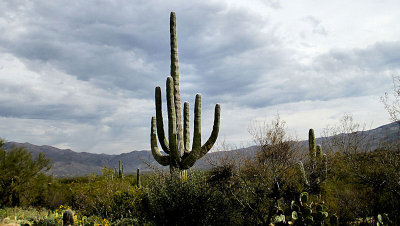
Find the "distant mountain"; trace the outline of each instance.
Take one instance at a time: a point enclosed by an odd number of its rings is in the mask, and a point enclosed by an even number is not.
[[[51,160],[53,167],[48,173],[56,177],[70,177],[87,175],[91,173],[100,174],[102,167],[117,168],[120,159],[124,165],[124,171],[126,174],[135,173],[137,168],[139,168],[143,171],[150,170],[149,166],[160,168],[160,166],[154,159],[150,151],[134,151],[117,155],[98,154],[83,152],[75,152],[69,149],[60,149],[50,146],[39,146],[28,143],[7,142],[5,145],[5,150],[10,150],[13,146],[18,147],[22,147],[36,155],[40,152],[42,152]],[[399,138],[399,123],[391,123],[374,129],[363,132],[365,135],[374,139],[372,147],[375,148],[379,146],[379,142],[388,142],[400,139]],[[252,147],[244,148],[231,151],[217,152],[211,152],[197,162],[194,167],[200,169],[210,168],[215,160],[226,157],[234,157],[238,154],[249,156],[254,156],[257,148],[253,145]],[[315,143],[321,143],[325,139],[331,139],[329,138],[317,138]],[[300,141],[302,147],[308,145],[306,141]]]
[[[39,146],[28,143],[7,142],[4,149],[8,150],[12,147],[22,147],[30,152],[35,156],[40,152],[44,153],[51,161],[53,166],[49,173],[57,177],[83,176],[91,173],[100,174],[101,170],[104,166],[111,168],[118,168],[119,160],[123,161],[124,167],[124,173],[135,173],[137,168],[145,169],[146,167],[144,161],[149,162],[149,164],[155,164],[151,157],[151,152],[147,151],[133,151],[129,153],[125,153],[118,155],[97,154],[84,152],[75,152],[69,149],[60,149],[50,146]]]

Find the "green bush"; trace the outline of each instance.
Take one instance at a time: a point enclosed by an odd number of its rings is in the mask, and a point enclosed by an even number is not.
[[[140,217],[140,205],[143,195],[143,191],[139,188],[131,184],[133,183],[129,177],[120,178],[116,178],[112,169],[104,168],[102,176],[91,175],[85,180],[81,179],[80,182],[71,182],[68,186],[70,187],[72,194],[72,199],[68,202],[73,208],[79,211],[82,215],[89,216],[96,216],[114,221],[119,219],[128,218],[136,218]]]
[[[201,173],[190,173],[186,182],[172,177],[168,174],[161,174],[155,175],[150,181],[146,189],[147,193],[146,199],[143,200],[143,208],[147,219],[157,225],[230,225],[238,223],[234,221],[240,217],[235,216],[235,203],[222,192],[209,185],[206,181],[205,175]]]
[[[7,151],[3,148],[4,141],[0,140],[0,206],[22,206],[39,205],[43,204],[43,200],[46,195],[45,192],[47,188],[49,178],[42,173],[50,169],[50,160],[46,158],[43,153],[39,153],[35,160],[30,153],[25,150],[26,149],[13,147],[11,150]]]

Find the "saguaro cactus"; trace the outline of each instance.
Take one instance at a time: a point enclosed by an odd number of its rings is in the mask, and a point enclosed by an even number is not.
[[[167,79],[166,86],[168,118],[168,140],[166,137],[164,130],[162,111],[162,106],[161,89],[159,86],[155,88],[155,98],[156,116],[152,117],[151,128],[151,148],[153,156],[158,163],[164,166],[170,166],[171,173],[185,170],[193,166],[195,162],[209,151],[215,142],[218,136],[220,120],[220,105],[216,104],[215,108],[213,129],[211,135],[205,144],[201,146],[201,95],[197,94],[195,99],[194,120],[194,129],[192,149],[190,149],[189,107],[189,102],[184,102],[183,119],[182,121],[182,114],[179,81],[179,71],[176,26],[176,16],[174,12],[170,13],[170,36],[171,58],[171,75]],[[167,155],[163,155],[158,148],[157,141],[157,135],[161,146]]]
[[[136,185],[139,189],[141,186],[140,172],[140,168],[137,168],[137,172]]]
[[[121,160],[119,160],[119,166],[117,171],[117,168],[114,168],[114,174],[116,178],[122,178],[124,177],[124,173],[123,164]]]
[[[320,145],[316,145],[315,142],[314,130],[310,128],[309,133],[309,153],[310,163],[309,168],[310,172],[309,174],[310,178],[307,179],[303,164],[300,160],[299,164],[298,164],[300,172],[304,182],[310,189],[313,192],[320,193],[320,183],[326,180],[327,176],[327,155],[322,153],[322,148]]]

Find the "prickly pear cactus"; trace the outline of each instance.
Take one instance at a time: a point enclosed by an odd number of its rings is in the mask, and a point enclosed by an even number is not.
[[[296,225],[326,225],[327,221],[329,215],[326,206],[321,203],[317,204],[310,201],[309,194],[306,192],[302,192],[298,200],[293,200],[290,207],[291,217],[290,215],[291,224]],[[329,220],[331,225],[337,225],[338,220],[336,215],[332,215]]]
[[[194,116],[194,131],[192,148],[190,148],[189,106],[188,102],[184,102],[183,116],[182,120],[182,113],[180,92],[179,83],[179,71],[176,26],[176,16],[174,12],[171,12],[170,19],[170,33],[171,55],[171,75],[167,79],[166,88],[168,120],[168,138],[165,136],[162,112],[162,107],[161,88],[156,86],[155,93],[156,116],[152,117],[151,128],[151,146],[152,154],[157,162],[164,166],[170,166],[171,174],[178,174],[181,178],[186,176],[185,170],[193,166],[197,160],[205,155],[212,147],[218,137],[220,120],[220,105],[216,104],[215,108],[213,129],[211,135],[205,144],[201,145],[201,95],[197,94],[195,99]],[[158,148],[157,141],[157,137],[162,148],[167,155],[163,155]]]

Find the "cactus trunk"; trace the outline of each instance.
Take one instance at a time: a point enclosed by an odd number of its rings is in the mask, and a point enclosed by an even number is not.
[[[136,180],[137,184],[136,182],[137,187],[141,188],[139,187],[141,187],[140,172],[140,168],[137,168],[137,182]]]

